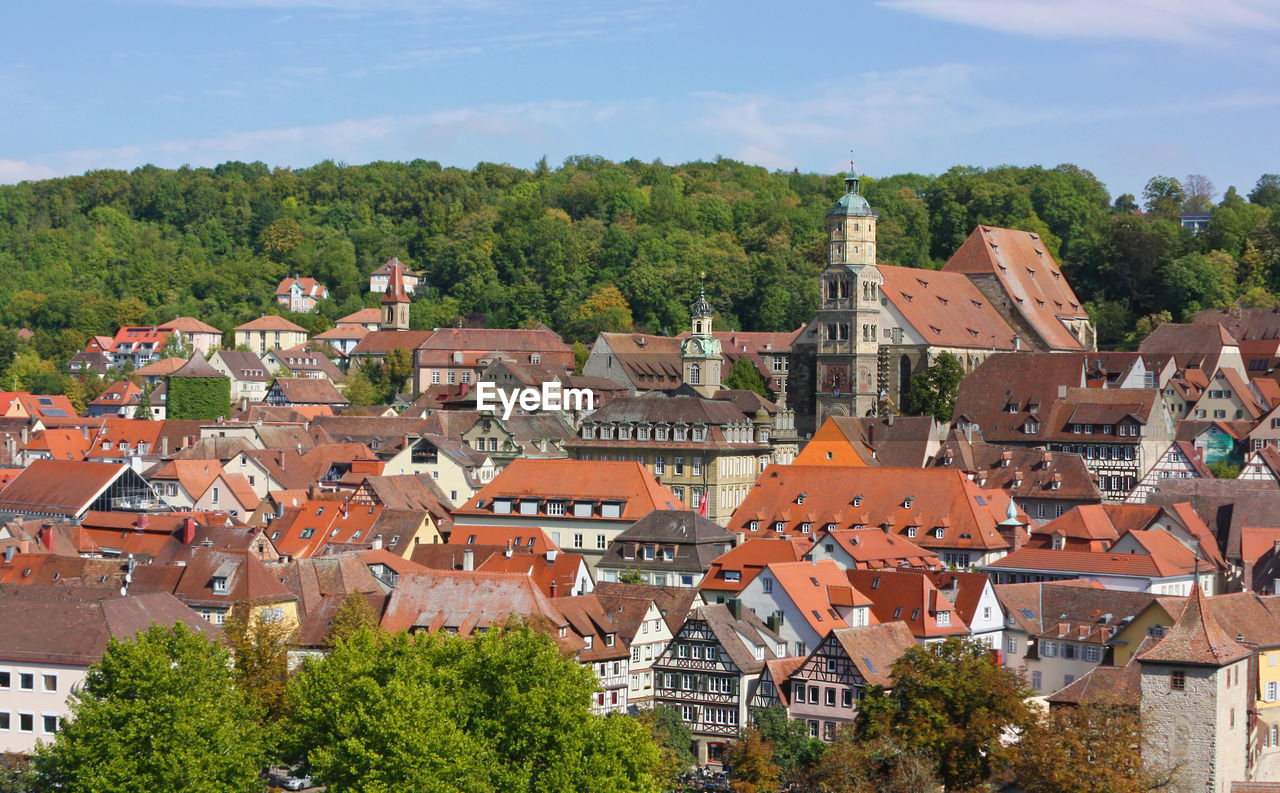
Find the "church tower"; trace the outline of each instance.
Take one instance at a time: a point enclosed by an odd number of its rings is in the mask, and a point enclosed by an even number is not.
[[[828,263],[820,277],[820,306],[816,317],[807,330],[815,343],[814,406],[815,428],[831,416],[875,416],[879,399],[879,347],[882,277],[876,266],[876,226],[879,215],[860,194],[860,180],[852,166],[845,180],[846,192],[827,213]]]
[[[712,335],[712,309],[705,296],[705,290],[701,288],[699,297],[690,307],[692,334],[681,345],[682,380],[704,397],[711,398],[721,387],[721,373],[722,355],[720,342]]]
[[[410,300],[404,290],[402,267],[398,259],[393,259],[388,286],[386,291],[381,300],[382,315],[379,325],[381,330],[409,330],[409,320]]]

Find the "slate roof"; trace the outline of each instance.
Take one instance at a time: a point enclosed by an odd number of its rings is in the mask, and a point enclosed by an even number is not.
[[[608,567],[633,566],[702,573],[709,569],[713,559],[720,555],[722,547],[735,545],[735,535],[699,513],[689,510],[656,509],[644,516],[616,536],[598,564]],[[674,559],[670,562],[640,559],[638,554],[632,558],[625,558],[624,549],[630,543],[642,545],[659,545],[674,546]]]
[[[721,647],[729,656],[734,665],[745,674],[758,674],[764,667],[764,660],[778,657],[770,648],[784,644],[783,640],[752,612],[748,609],[743,609],[741,619],[736,619],[725,604],[713,604],[695,607],[688,616],[687,620],[704,620],[715,635]],[[743,637],[765,648],[764,659],[757,659],[751,649],[744,644]]]
[[[1205,606],[1205,598],[1200,587],[1196,584],[1182,613],[1174,624],[1155,645],[1137,657],[1140,663],[1163,663],[1221,667],[1250,656],[1251,651],[1230,637],[1210,610]]]

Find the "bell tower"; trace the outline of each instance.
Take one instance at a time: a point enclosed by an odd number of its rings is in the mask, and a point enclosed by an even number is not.
[[[876,264],[876,228],[878,214],[860,193],[860,178],[852,167],[845,178],[846,192],[827,213],[828,263],[820,276],[820,308],[807,333],[815,342],[814,409],[815,430],[829,416],[874,416],[879,400],[878,356],[881,321],[880,291],[883,281]]]
[[[720,342],[712,334],[712,309],[705,296],[704,286],[697,300],[690,306],[691,322],[691,335],[681,344],[682,381],[709,399],[721,388],[721,374],[722,354]]]
[[[382,317],[379,325],[381,330],[409,330],[409,321],[410,301],[404,289],[402,267],[398,259],[393,259],[388,287],[381,300]]]

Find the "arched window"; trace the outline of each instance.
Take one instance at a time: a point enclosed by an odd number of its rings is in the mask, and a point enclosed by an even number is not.
[[[689,368],[689,380],[691,384],[696,385],[701,384],[701,366],[697,363],[692,363]]]

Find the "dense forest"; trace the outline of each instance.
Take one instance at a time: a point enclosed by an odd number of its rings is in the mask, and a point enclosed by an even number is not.
[[[824,212],[844,188],[842,176],[775,172],[725,159],[674,165],[573,156],[556,169],[540,161],[531,171],[485,162],[468,171],[425,161],[347,166],[328,162],[296,171],[234,161],[212,168],[108,170],[0,188],[0,376],[54,389],[53,376],[92,334],[111,334],[119,325],[161,323],[181,314],[198,317],[225,330],[263,312],[275,312],[274,287],[287,274],[315,276],[332,290],[316,314],[289,317],[316,332],[377,298],[367,294],[368,274],[393,255],[424,274],[428,286],[412,308],[412,326],[423,329],[457,322],[498,327],[544,322],[571,340],[589,341],[603,328],[679,332],[702,274],[723,328],[791,330],[810,318],[817,300],[816,277],[824,261]],[[939,267],[978,223],[1038,231],[1097,321],[1103,347],[1131,344],[1138,324],[1188,318],[1198,308],[1230,305],[1273,306],[1280,291],[1280,175],[1263,175],[1245,197],[1230,187],[1215,207],[1215,190],[1205,177],[1153,177],[1142,197],[1112,197],[1090,171],[1061,167],[954,168],[940,175],[905,174],[862,180],[862,191],[881,215],[879,257],[882,264]],[[1177,223],[1180,212],[1215,209],[1207,231],[1194,236]],[[21,327],[35,332],[29,343],[18,340]]]

